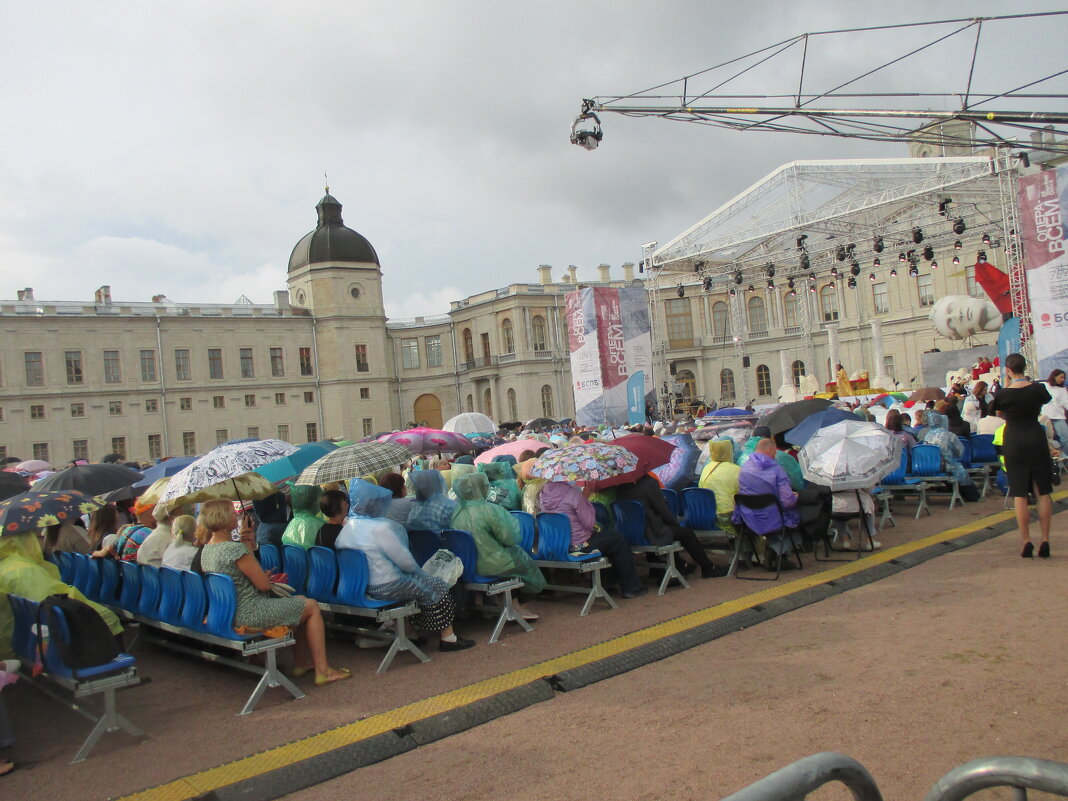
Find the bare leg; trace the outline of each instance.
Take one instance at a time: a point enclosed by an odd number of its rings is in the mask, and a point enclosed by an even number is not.
[[[1039,519],[1042,541],[1048,544],[1050,535],[1052,514],[1052,504],[1050,495],[1039,495],[1037,486],[1035,486],[1035,493],[1037,500],[1037,510]]]
[[[1030,541],[1029,527],[1030,513],[1027,496],[1018,496],[1014,498],[1014,507],[1016,519],[1021,540],[1025,545]]]

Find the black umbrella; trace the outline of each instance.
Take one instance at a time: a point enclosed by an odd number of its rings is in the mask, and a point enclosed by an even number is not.
[[[26,478],[17,473],[9,471],[0,471],[0,500],[1,500],[29,491],[29,484]]]
[[[37,482],[34,486],[34,490],[49,491],[75,490],[90,496],[96,496],[129,486],[143,479],[142,473],[117,464],[99,463],[69,467],[59,471]]]
[[[788,403],[773,411],[758,421],[757,425],[767,426],[773,437],[795,427],[806,418],[831,406],[832,402],[828,399],[812,398]]]
[[[558,425],[557,421],[546,417],[540,417],[530,421],[525,424],[524,428],[528,430],[541,428],[554,427]]]

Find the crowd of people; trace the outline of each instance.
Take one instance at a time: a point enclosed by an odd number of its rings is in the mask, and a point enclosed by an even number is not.
[[[440,652],[461,651],[475,644],[457,632],[467,601],[460,586],[418,564],[409,545],[409,532],[457,529],[471,533],[481,575],[521,577],[524,585],[514,611],[530,622],[540,617],[530,604],[547,585],[546,577],[522,542],[519,524],[512,511],[561,513],[570,525],[572,552],[577,556],[604,554],[611,562],[605,584],[618,598],[635,599],[647,593],[633,552],[608,511],[614,501],[637,501],[643,510],[646,536],[652,545],[681,544],[679,570],[705,578],[721,577],[727,570],[711,560],[699,534],[676,518],[652,472],[610,486],[578,481],[551,481],[538,477],[538,457],[553,449],[617,436],[620,432],[559,426],[551,430],[519,432],[538,441],[537,447],[477,465],[471,456],[419,458],[397,468],[321,486],[288,484],[273,495],[249,503],[218,499],[195,506],[158,504],[136,498],[104,504],[86,518],[0,539],[0,591],[38,599],[62,586],[48,558],[61,551],[181,570],[222,573],[233,578],[238,597],[234,624],[256,632],[283,625],[296,631],[293,675],[312,673],[318,686],[349,678],[349,670],[332,666],[328,658],[324,616],[315,600],[271,592],[286,577],[263,570],[257,556],[261,545],[356,549],[365,555],[369,569],[368,596],[381,601],[415,601],[421,610],[412,620],[414,627],[435,637]],[[1050,557],[1051,489],[1057,475],[1052,460],[1068,442],[1068,398],[1064,371],[1057,370],[1044,382],[1029,381],[1022,356],[1012,355],[1005,361],[1006,382],[994,394],[983,380],[951,387],[943,399],[912,405],[838,402],[859,417],[880,423],[907,451],[922,443],[938,447],[944,470],[958,481],[966,500],[979,497],[963,462],[962,435],[992,432],[1000,444],[1009,495],[1014,498],[1024,557]],[[871,518],[871,498],[867,493],[831,493],[804,480],[794,449],[764,426],[755,425],[745,438],[711,438],[691,480],[715,494],[718,526],[729,536],[737,536],[742,527],[756,536],[754,557],[770,569],[792,569],[791,551],[808,542],[804,531],[826,528],[829,517],[857,502]],[[1041,538],[1036,552],[1029,531],[1029,495],[1037,500]],[[854,543],[846,531],[837,541],[838,548],[855,550],[880,547],[873,537]],[[773,496],[775,504],[757,508],[736,502],[737,496]],[[667,430],[660,424],[635,426],[631,433],[653,436]],[[111,609],[95,606],[116,633],[122,628]],[[6,605],[0,608],[0,638],[11,632]],[[667,565],[652,563],[649,572],[654,579]],[[0,747],[5,736],[0,710]]]

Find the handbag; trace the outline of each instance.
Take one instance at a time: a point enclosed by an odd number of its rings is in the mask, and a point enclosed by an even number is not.
[[[443,580],[450,588],[456,583],[463,571],[463,562],[453,553],[445,549],[439,549],[431,556],[423,566],[423,571],[429,575]]]
[[[273,597],[286,598],[293,596],[296,590],[290,585],[280,582],[272,582],[268,594]]]

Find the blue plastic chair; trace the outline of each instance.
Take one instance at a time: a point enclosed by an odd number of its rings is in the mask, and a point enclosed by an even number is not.
[[[119,565],[117,561],[109,556],[94,560],[98,562],[97,569],[100,574],[100,586],[98,592],[98,596],[100,603],[111,606],[116,605],[119,580]]]
[[[463,566],[462,581],[470,589],[492,595],[501,595],[503,602],[492,633],[487,642],[491,644],[497,642],[505,624],[510,621],[518,623],[525,631],[533,631],[532,627],[522,616],[515,612],[512,597],[512,590],[522,588],[522,580],[516,577],[496,576],[488,576],[480,574],[477,569],[478,554],[474,539],[469,532],[451,529],[442,531],[442,537],[445,547],[461,559]]]
[[[217,573],[206,573],[204,577],[204,586],[208,601],[206,628],[208,632],[222,638],[233,640],[244,640],[251,639],[252,635],[241,635],[235,631],[233,625],[237,604],[236,589],[232,577]]]
[[[180,616],[181,623],[183,627],[202,632],[207,630],[205,620],[207,608],[207,597],[203,578],[201,574],[191,571],[182,571],[183,599]]]
[[[152,619],[158,619],[161,590],[159,568],[151,565],[141,565],[141,591],[138,601],[138,612],[145,617]]]
[[[715,494],[712,490],[704,488],[695,487],[682,490],[682,502],[685,509],[686,521],[687,526],[697,531],[715,531],[720,530],[717,519],[717,510]]]
[[[534,516],[529,513],[524,511],[515,510],[510,513],[519,522],[521,540],[520,545],[526,553],[532,554],[536,553],[536,528]]]
[[[122,587],[119,599],[119,607],[127,612],[134,613],[138,612],[138,601],[141,591],[141,574],[139,566],[136,562],[124,562],[118,563],[122,574]]]
[[[277,572],[281,572],[282,568],[282,561],[280,556],[278,547],[272,543],[259,544],[258,551],[260,565],[264,571],[269,573],[273,571]]]
[[[160,597],[157,616],[160,621],[176,626],[182,626],[181,611],[184,594],[182,572],[171,567],[161,567],[159,571]]]
[[[37,661],[36,650],[36,637],[32,630],[36,622],[38,603],[10,593],[8,598],[13,614],[13,628],[11,640],[11,646],[16,656],[27,666],[31,666]]]
[[[970,438],[958,436],[958,440],[961,442],[963,449],[963,453],[961,459],[962,466],[967,470],[971,469],[972,465],[972,447]]]
[[[918,444],[911,449],[912,472],[910,477],[920,478],[924,483],[933,483],[946,482],[951,484],[950,511],[959,499],[963,504],[959,491],[959,484],[958,480],[942,469],[942,458],[940,449],[936,446],[925,444]]]
[[[441,538],[436,532],[425,530],[413,530],[408,532],[409,548],[417,562],[421,565],[425,564],[442,546]]]
[[[572,534],[570,521],[566,515],[559,513],[543,513],[538,514],[537,521],[539,536],[537,558],[544,561],[577,562],[600,559],[604,556],[598,551],[592,551],[586,555],[576,556],[570,553],[571,539]]]
[[[645,515],[644,508],[641,502],[636,500],[623,500],[613,503],[613,510],[615,514],[618,529],[626,538],[632,547],[646,547],[651,546],[645,535]]]
[[[66,664],[61,655],[65,645],[70,642],[70,628],[65,615],[61,609],[53,607],[48,610],[47,618],[44,622],[49,628],[49,639],[50,647],[45,650],[44,662],[47,669],[52,675],[75,679],[85,679],[98,677],[126,669],[136,664],[136,659],[129,654],[121,653],[112,660],[101,665],[75,669]]]
[[[461,559],[463,566],[463,572],[461,578],[465,583],[489,584],[498,581],[502,577],[481,575],[477,570],[478,553],[473,537],[469,532],[451,529],[442,531],[442,537],[445,547]]]
[[[972,434],[971,439],[971,460],[973,465],[992,465],[999,464],[999,458],[993,441],[995,436],[991,435]]]
[[[676,519],[682,522],[686,515],[687,511],[678,492],[674,489],[668,488],[661,488],[661,492],[672,513]],[[686,525],[696,529],[696,527],[687,522]]]
[[[909,461],[908,449],[902,448],[900,465],[896,470],[882,479],[879,486],[884,490],[889,493],[891,498],[895,492],[917,492],[918,500],[915,516],[916,520],[925,509],[930,515],[930,509],[926,499],[927,486],[922,479],[909,476],[907,472]]]
[[[71,554],[66,552],[52,552],[55,559],[60,573],[60,580],[64,583],[72,586],[75,576],[75,564]]]
[[[305,591],[306,596],[326,603],[334,603],[338,601],[336,589],[338,581],[338,566],[337,557],[334,550],[321,546],[314,546],[307,550],[308,562],[308,573]]]
[[[89,600],[99,601],[100,574],[92,558],[86,554],[71,553],[71,557],[74,565],[74,580],[73,585],[79,589]]]
[[[308,567],[308,560],[307,551],[300,546],[282,545],[282,556],[284,568],[289,584],[297,594],[303,594],[307,583]]]
[[[336,550],[337,566],[339,575],[337,593],[338,600],[343,604],[351,606],[367,608],[382,608],[396,603],[391,601],[382,601],[369,598],[366,593],[369,577],[369,571],[365,554],[360,550],[344,548]]]

